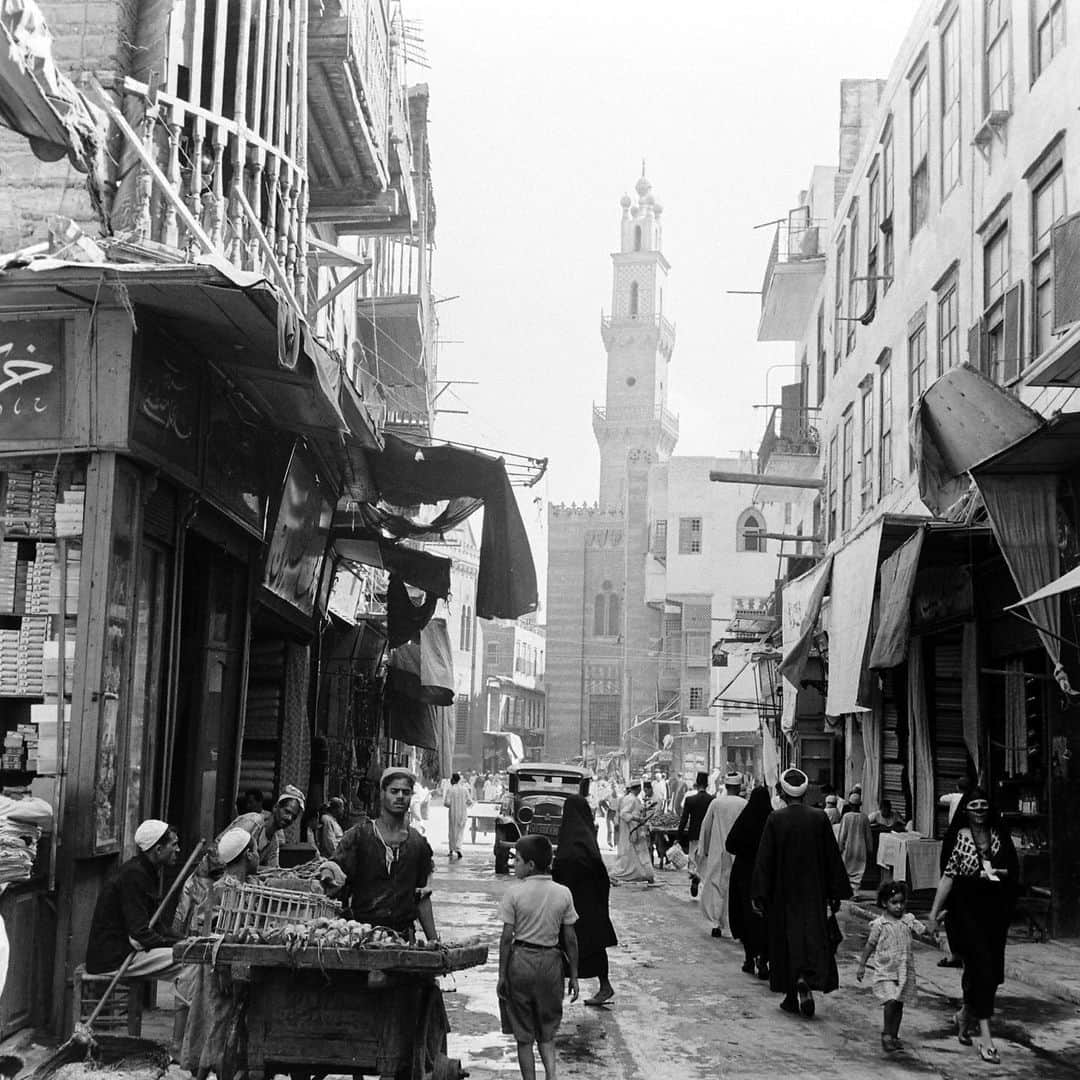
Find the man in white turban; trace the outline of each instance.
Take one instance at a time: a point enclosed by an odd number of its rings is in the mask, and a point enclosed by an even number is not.
[[[727,837],[735,821],[748,803],[741,797],[742,775],[730,770],[723,778],[723,790],[709,805],[701,826],[699,848],[702,865],[699,871],[701,882],[701,905],[704,915],[711,924],[711,936],[720,938],[726,926],[730,932],[728,917],[730,877],[734,858],[726,849]]]
[[[93,974],[110,973],[118,969],[133,949],[138,953],[126,973],[132,977],[152,974],[164,979],[172,976],[179,969],[172,959],[172,947],[179,936],[171,929],[149,926],[150,919],[160,902],[159,876],[162,868],[176,864],[179,852],[177,833],[164,821],[150,819],[140,824],[135,834],[136,855],[122,865],[106,884],[99,896],[92,920],[86,959],[86,971]]]
[[[771,990],[785,994],[780,1009],[810,1018],[815,1014],[813,989],[828,993],[839,987],[834,945],[830,943],[827,921],[829,907],[835,914],[841,900],[852,896],[849,882],[830,822],[822,811],[804,804],[809,778],[798,768],[790,768],[780,776],[781,796],[786,806],[768,815],[761,839],[751,885],[751,897],[754,910],[766,916]]]

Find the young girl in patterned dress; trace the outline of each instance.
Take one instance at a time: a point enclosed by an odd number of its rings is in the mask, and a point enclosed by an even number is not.
[[[916,981],[913,951],[913,933],[925,933],[926,927],[907,911],[908,891],[905,883],[892,881],[883,884],[878,891],[877,904],[884,909],[884,914],[871,922],[868,940],[860,956],[856,974],[859,983],[863,980],[868,959],[873,952],[874,968],[873,993],[883,1004],[882,1048],[890,1054],[902,1046],[897,1037],[905,1003],[916,999]]]

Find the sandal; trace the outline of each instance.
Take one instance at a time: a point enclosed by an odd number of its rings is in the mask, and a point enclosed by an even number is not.
[[[965,1046],[971,1046],[973,1043],[972,1037],[967,1030],[966,1022],[966,1018],[962,1010],[953,1015],[953,1021],[957,1027],[957,1037],[959,1042]]]
[[[1001,1063],[1000,1054],[995,1046],[988,1047],[981,1045],[979,1047],[979,1056],[985,1062],[996,1065]]]

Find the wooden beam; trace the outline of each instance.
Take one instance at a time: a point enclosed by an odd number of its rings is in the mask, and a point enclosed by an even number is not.
[[[178,192],[174,190],[168,179],[153,159],[147,152],[142,142],[120,111],[109,98],[100,84],[95,78],[91,83],[91,89],[106,112],[122,133],[130,146],[159,187],[165,197],[176,210],[185,227],[196,240],[205,253],[212,254],[218,251],[199,223],[194,217]]]
[[[371,260],[363,256],[351,253],[337,246],[316,237],[311,237],[308,242],[310,247],[321,255],[331,256],[328,258],[319,260],[321,265],[333,266],[338,265],[349,265],[369,269],[371,265]]]
[[[303,313],[285,274],[278,261],[276,253],[271,246],[246,196],[242,191],[237,191],[238,199],[267,262],[273,277],[298,315],[303,319]]]
[[[763,486],[804,488],[820,490],[824,489],[824,482],[821,478],[788,476],[711,470],[708,477],[712,482],[725,483],[748,484]]]
[[[760,532],[756,535],[769,539],[784,541],[819,543],[823,542],[823,537],[819,535],[790,534],[770,532]]]
[[[310,314],[312,315],[331,302],[347,288],[367,272],[368,266],[354,268],[347,274],[325,294],[318,299],[312,307]]]

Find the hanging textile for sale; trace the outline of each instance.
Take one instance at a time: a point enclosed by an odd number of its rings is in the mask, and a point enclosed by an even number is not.
[[[975,470],[974,475],[988,512],[994,534],[1020,595],[1024,597],[1055,581],[1060,575],[1060,561],[1057,543],[1057,494],[1058,478],[1056,474],[1003,475]],[[1053,674],[1063,692],[1073,694],[1069,680],[1061,661],[1061,643],[1060,603],[1056,595],[1029,601],[1025,605],[1029,616],[1053,665]]]
[[[387,683],[389,689],[424,704],[450,706],[454,699],[454,676],[451,644],[445,619],[433,619],[421,630],[419,642],[410,641],[393,650],[388,666]]]
[[[435,610],[439,598],[432,594],[425,595],[424,600],[418,604],[414,603],[403,580],[395,574],[390,574],[387,592],[387,624],[388,644],[391,649],[395,649],[409,641],[420,640],[423,629],[428,625]]]
[[[935,798],[934,769],[926,691],[926,668],[921,637],[912,637],[908,654],[908,768],[909,781],[913,792],[913,817],[916,831],[931,838],[934,832]]]
[[[911,601],[926,529],[920,528],[902,546],[885,560],[880,569],[880,618],[868,665],[870,669],[879,670],[895,667],[902,663],[907,651],[910,628]]]
[[[858,714],[858,720],[861,726],[861,734],[864,756],[862,777],[863,793],[863,804],[865,808],[879,808],[881,803],[882,712],[879,693],[870,711]]]

